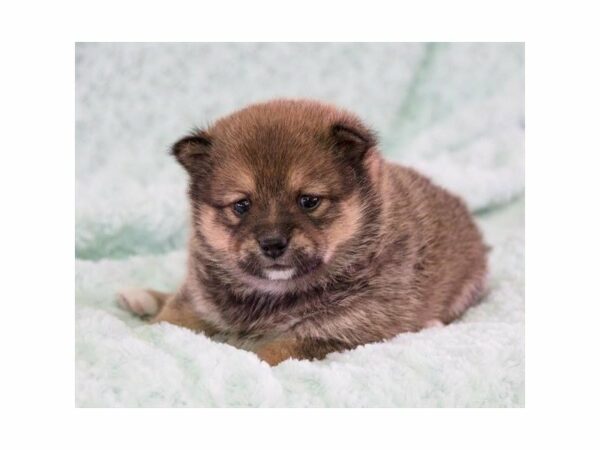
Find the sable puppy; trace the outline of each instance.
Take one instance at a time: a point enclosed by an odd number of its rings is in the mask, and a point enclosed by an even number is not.
[[[170,295],[148,290],[124,290],[118,298],[125,307],[156,322],[165,321],[206,333],[214,338],[257,353],[259,357],[273,365],[289,358],[322,358],[330,352],[347,349],[425,327],[446,324],[457,318],[482,295],[486,274],[486,249],[480,234],[462,201],[411,169],[383,161],[378,151],[375,135],[353,114],[315,101],[276,100],[247,107],[179,140],[171,152],[189,173],[192,222],[187,276],[178,293]]]

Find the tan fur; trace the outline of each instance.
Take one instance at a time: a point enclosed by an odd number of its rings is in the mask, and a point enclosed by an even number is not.
[[[211,246],[218,250],[225,251],[229,250],[230,236],[223,229],[215,224],[215,211],[211,208],[204,208],[198,216],[198,226],[202,234],[210,240]]]
[[[338,246],[355,235],[359,227],[362,216],[361,211],[361,206],[357,198],[353,196],[347,201],[342,203],[341,207],[342,213],[342,217],[327,231],[327,244],[328,248],[324,256],[325,263],[330,260]]]
[[[276,339],[257,349],[256,352],[260,359],[266,362],[270,365],[276,365],[285,360],[291,358],[302,358],[303,354],[302,350],[298,346],[297,341],[288,339]]]
[[[182,302],[178,302],[176,296],[157,292],[152,290],[147,290],[147,292],[153,295],[161,303],[161,307],[160,311],[157,315],[150,319],[150,323],[157,323],[166,322],[196,331],[205,333],[209,336],[216,333],[217,329],[209,323],[201,319],[189,303]]]
[[[178,293],[168,298],[154,321],[167,321],[206,333],[238,347],[253,351],[271,365],[291,357],[303,359],[324,358],[328,353],[390,338],[399,333],[450,323],[483,296],[487,270],[486,249],[479,232],[462,201],[413,170],[382,160],[373,134],[355,115],[326,104],[309,101],[280,100],[250,106],[218,121],[207,129],[181,139],[173,148],[174,155],[190,174],[190,198],[193,216],[187,277]],[[285,252],[274,261],[261,252],[260,238],[274,234],[287,236]],[[315,210],[302,210],[298,199],[307,193],[321,199]],[[234,203],[247,198],[250,210],[241,215],[235,212]],[[274,270],[286,270],[286,279],[270,279],[264,274]]]

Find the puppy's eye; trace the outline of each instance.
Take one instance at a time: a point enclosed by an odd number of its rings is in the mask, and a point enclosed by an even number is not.
[[[238,201],[233,204],[233,209],[236,214],[240,215],[240,216],[245,214],[249,211],[250,207],[250,201],[247,199],[243,199]]]
[[[321,200],[318,196],[310,195],[302,195],[301,197],[300,195],[298,202],[300,207],[305,210],[312,210],[318,207],[321,201]]]

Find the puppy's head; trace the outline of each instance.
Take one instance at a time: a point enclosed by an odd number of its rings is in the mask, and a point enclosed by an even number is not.
[[[379,169],[380,160],[375,148],[375,137],[356,117],[344,111],[317,102],[281,100],[251,106],[218,121],[206,130],[198,131],[182,139],[173,146],[173,154],[189,173],[194,233],[208,259],[233,280],[240,280],[256,289],[283,291],[312,284],[329,276],[357,254],[357,246],[365,245],[364,231],[369,225],[366,217],[374,199],[373,179]]]

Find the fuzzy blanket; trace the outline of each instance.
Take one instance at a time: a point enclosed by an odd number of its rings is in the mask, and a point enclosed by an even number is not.
[[[80,44],[76,48],[76,405],[81,406],[524,406],[524,114],[523,110],[524,48],[519,44]],[[186,175],[167,154],[167,146],[193,126],[203,124],[250,102],[283,96],[320,98],[355,111],[380,133],[382,151],[388,158],[414,167],[463,197],[477,216],[491,250],[490,289],[483,302],[450,326],[401,335],[391,340],[329,355],[323,362],[287,361],[272,369],[251,354],[168,324],[148,325],[118,308],[114,293],[122,287],[148,287],[168,291],[176,288],[184,273],[187,224]]]

